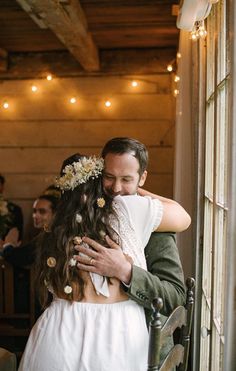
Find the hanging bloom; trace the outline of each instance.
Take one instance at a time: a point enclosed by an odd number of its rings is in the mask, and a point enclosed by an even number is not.
[[[71,258],[69,262],[69,265],[72,267],[76,266],[77,261],[73,258]]]
[[[79,236],[77,236],[73,238],[73,243],[76,245],[80,245],[82,242],[82,238]]]
[[[51,268],[55,267],[56,265],[56,259],[53,257],[49,257],[47,260],[47,265]]]
[[[104,239],[106,235],[106,232],[102,230],[100,231],[99,232],[99,233],[102,239]]]
[[[45,223],[43,226],[43,228],[44,232],[48,233],[52,231],[51,230],[48,224]]]
[[[72,293],[72,287],[68,285],[64,287],[64,291],[67,295],[68,294]]]
[[[82,217],[81,214],[77,213],[76,212],[76,216],[75,219],[76,217],[76,222],[79,223],[83,222],[82,221]]]
[[[97,204],[99,208],[103,208],[105,205],[105,201],[103,197],[102,198],[98,198],[97,200]]]

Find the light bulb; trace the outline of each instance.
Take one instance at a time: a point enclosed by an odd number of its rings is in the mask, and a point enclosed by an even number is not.
[[[49,81],[53,80],[52,79],[52,75],[48,74],[50,75],[47,75],[46,79]]]
[[[107,107],[110,107],[111,105],[111,103],[108,99],[105,103],[106,108]]]
[[[171,72],[173,71],[173,67],[170,63],[167,67],[167,69],[170,73]]]
[[[31,88],[32,92],[36,92],[38,90],[37,86],[33,85]]]
[[[132,81],[131,83],[132,87],[137,87],[138,86],[138,82],[136,81]]]
[[[180,81],[180,77],[176,75],[175,76],[174,81],[176,82]]]
[[[4,102],[3,104],[3,108],[6,109],[10,108],[9,107],[9,103],[8,102]]]
[[[177,96],[179,94],[179,90],[177,89],[175,89],[174,92],[174,96]]]
[[[71,104],[75,104],[76,103],[76,99],[77,98],[74,97],[70,98],[70,102]]]
[[[179,52],[177,52],[177,58],[181,58],[181,53]]]
[[[198,39],[198,33],[197,35],[196,31],[192,31],[191,34],[191,38],[194,42],[195,41]]]

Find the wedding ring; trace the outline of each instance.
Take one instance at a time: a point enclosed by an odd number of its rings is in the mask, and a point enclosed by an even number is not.
[[[94,264],[95,259],[91,258],[90,259],[89,264],[92,265]]]

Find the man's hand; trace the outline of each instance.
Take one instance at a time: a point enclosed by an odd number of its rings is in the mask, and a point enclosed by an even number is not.
[[[107,236],[106,237],[106,241],[110,248],[105,247],[93,240],[87,237],[83,237],[82,240],[91,247],[93,248],[93,250],[87,248],[82,245],[76,245],[75,248],[78,251],[82,253],[87,256],[74,255],[74,258],[78,261],[77,265],[79,269],[90,272],[97,273],[104,276],[110,277],[114,277],[127,284],[131,281],[132,268],[132,264],[130,258],[126,258],[121,249],[116,243]]]

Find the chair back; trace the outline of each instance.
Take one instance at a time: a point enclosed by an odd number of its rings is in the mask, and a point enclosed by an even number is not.
[[[3,348],[0,348],[0,370],[3,371],[16,371],[17,369],[17,364],[16,355]]]
[[[16,279],[14,279],[14,270],[13,266],[0,256],[0,336],[3,337],[26,336],[30,333],[30,330],[33,325],[35,321],[35,291],[33,281],[33,270],[29,268],[24,268],[25,271],[29,280],[26,293],[28,300],[29,304],[28,308],[25,312],[21,313],[17,312],[15,300],[15,289]]]
[[[185,306],[179,306],[170,314],[163,326],[160,320],[160,314],[163,304],[161,297],[154,300],[152,305],[153,311],[152,319],[150,323],[149,336],[148,369],[148,371],[169,371],[176,367],[177,367],[177,371],[186,371],[188,366],[188,362],[190,343],[190,337],[192,324],[194,303],[193,289],[195,285],[195,280],[192,278],[188,278],[186,282],[187,288],[187,298]],[[174,335],[178,339],[176,343],[170,351],[162,363],[160,365],[160,354],[163,346],[169,337]]]

